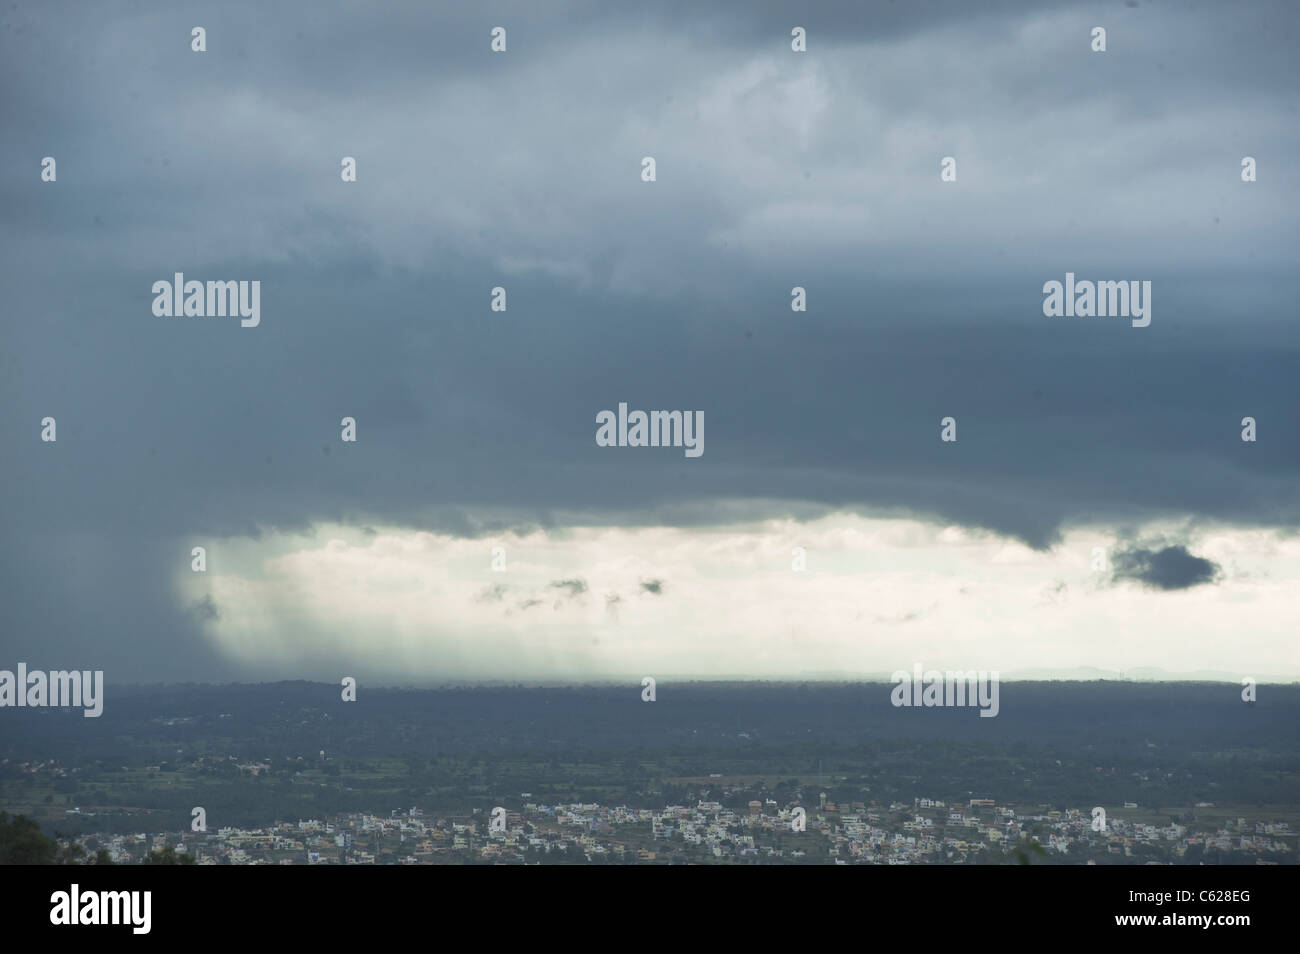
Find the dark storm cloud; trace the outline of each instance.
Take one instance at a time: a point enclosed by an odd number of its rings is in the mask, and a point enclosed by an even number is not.
[[[1183,545],[1173,545],[1157,550],[1142,548],[1135,548],[1119,552],[1115,555],[1113,578],[1117,580],[1133,580],[1155,589],[1166,590],[1178,590],[1215,582],[1221,577],[1221,568],[1212,561],[1193,555]]]
[[[820,4],[806,13],[774,3],[537,5],[315,4],[308,18],[288,6],[44,5],[10,9],[0,25],[0,290],[6,307],[0,351],[0,641],[34,666],[102,668],[144,678],[242,675],[208,651],[172,584],[195,544],[328,521],[403,525],[469,535],[570,523],[644,525],[814,516],[834,508],[921,516],[995,529],[1047,547],[1066,523],[1189,515],[1269,527],[1300,525],[1294,416],[1300,392],[1297,255],[1295,8],[1040,3]],[[1042,318],[1042,284],[1070,270],[1085,278],[1153,280],[1153,325]],[[262,325],[151,316],[151,283],[180,271],[189,278],[261,280]],[[595,446],[595,413],[626,400],[631,407],[703,410],[706,454]],[[1247,153],[1260,159],[1261,182],[1241,184],[1237,164]],[[1093,22],[1111,31],[1106,55],[1086,51]],[[960,160],[959,183],[939,185],[938,157]],[[488,29],[509,28],[509,53],[488,53]],[[792,25],[809,29],[810,53],[788,52]],[[209,53],[189,52],[189,27],[207,27]],[[341,156],[358,157],[358,183],[339,182]],[[639,160],[658,157],[659,181],[639,182]],[[509,311],[488,311],[489,289],[507,287]],[[939,419],[958,419],[958,443],[939,442]],[[58,183],[38,181],[44,155],[58,158]],[[41,444],[38,421],[56,417],[59,442]],[[789,310],[793,285],[808,288],[809,312]],[[357,419],[358,442],[338,441],[343,416]],[[1258,443],[1238,439],[1245,415],[1258,420]]]

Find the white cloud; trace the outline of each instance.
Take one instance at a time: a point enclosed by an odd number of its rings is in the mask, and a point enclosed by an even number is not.
[[[438,682],[457,679],[588,680],[659,674],[796,678],[806,673],[882,673],[913,665],[1013,671],[1091,666],[1114,671],[1156,666],[1175,673],[1202,670],[1280,674],[1300,672],[1291,621],[1300,573],[1300,538],[1216,527],[1193,543],[1194,552],[1232,567],[1221,584],[1177,592],[1154,592],[1131,584],[1113,585],[1090,568],[1094,546],[1111,546],[1115,536],[1101,528],[1075,528],[1050,552],[1034,551],[1002,536],[917,522],[836,514],[806,523],[774,521],[745,528],[571,528],[475,540],[388,527],[369,537],[345,527],[319,526],[312,536],[233,541],[211,550],[212,573],[179,580],[188,601],[210,592],[221,615],[207,624],[208,635],[224,652],[275,677],[277,666],[294,660],[297,677],[332,678],[348,674],[395,682]],[[489,568],[494,545],[506,548],[507,571]],[[794,546],[807,548],[807,571],[790,569]],[[1152,525],[1140,529],[1145,538],[1176,529]],[[641,584],[661,580],[659,596]]]

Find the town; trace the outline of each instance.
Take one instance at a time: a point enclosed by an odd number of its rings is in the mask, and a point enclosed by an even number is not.
[[[961,864],[965,863],[1172,864],[1231,860],[1235,863],[1294,864],[1297,860],[1297,834],[1287,822],[1239,817],[1204,826],[1192,818],[1160,824],[1135,820],[1142,810],[1130,803],[1131,818],[1111,816],[1104,831],[1096,831],[1089,810],[998,805],[991,799],[971,799],[959,804],[919,797],[911,803],[835,805],[823,793],[807,811],[807,831],[792,831],[795,806],[755,800],[736,807],[703,798],[692,806],[670,805],[658,810],[594,804],[546,805],[527,801],[520,811],[506,811],[504,829],[494,831],[485,810],[461,816],[430,817],[417,807],[384,815],[345,813],[328,820],[306,819],[249,829],[221,828],[207,832],[78,836],[76,842],[86,853],[119,864],[141,863],[164,854],[199,864],[263,864],[670,863]],[[726,801],[734,794],[725,788],[718,795]]]

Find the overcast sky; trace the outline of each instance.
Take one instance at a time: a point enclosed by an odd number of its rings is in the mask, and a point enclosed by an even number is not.
[[[105,669],[109,681],[358,678],[401,684],[465,679],[560,680],[888,672],[918,663],[1002,670],[1141,669],[1300,678],[1294,611],[1300,592],[1300,263],[1296,6],[1291,3],[777,3],[319,3],[303,9],[267,3],[17,3],[0,12],[0,605],[0,667]],[[261,281],[261,321],[154,317],[152,284],[180,271],[189,279]],[[618,407],[703,411],[706,450],[597,447],[595,415]],[[1077,278],[1152,282],[1151,321],[1043,317],[1043,284]],[[191,547],[207,547],[207,573],[190,572]],[[357,182],[340,180],[341,157],[356,157]],[[489,309],[492,287],[507,288],[508,311]],[[340,441],[342,417],[357,419],[357,442]],[[807,312],[791,312],[793,286],[807,288]],[[792,27],[807,29],[807,53],[791,51]],[[942,157],[957,159],[957,181],[940,181]],[[939,440],[945,416],[957,419],[957,442]],[[57,181],[40,181],[44,156],[57,159]],[[205,27],[207,52],[191,51],[192,27]],[[507,29],[506,52],[489,50],[495,26]],[[642,157],[656,158],[656,182],[641,181]],[[57,442],[40,440],[45,416],[57,419]],[[1258,440],[1240,440],[1244,416],[1256,418]],[[1241,181],[1244,156],[1256,159],[1258,181]],[[1107,29],[1107,52],[1090,49],[1095,26]]]

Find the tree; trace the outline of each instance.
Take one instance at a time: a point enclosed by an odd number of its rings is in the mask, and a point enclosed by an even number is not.
[[[0,812],[0,865],[44,865],[53,864],[58,853],[57,843],[43,834],[36,820],[20,815],[11,816],[6,812]]]
[[[1022,839],[1021,846],[1016,848],[1014,855],[1018,864],[1023,865],[1031,865],[1034,859],[1044,859],[1049,856],[1046,850],[1035,838],[1027,837]]]
[[[55,831],[55,842],[58,849],[54,860],[54,864],[86,864],[86,851],[82,846],[67,836]]]

